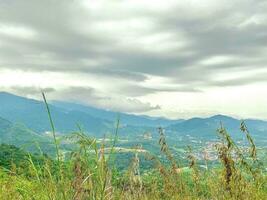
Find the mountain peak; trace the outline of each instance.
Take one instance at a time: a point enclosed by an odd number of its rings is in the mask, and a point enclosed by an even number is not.
[[[209,119],[224,120],[228,119],[229,120],[238,120],[230,116],[219,114],[217,115],[216,115],[209,117]]]
[[[3,98],[21,98],[19,99],[26,98],[18,95],[3,91],[0,91],[0,97]]]
[[[3,91],[0,91],[0,101],[2,104],[4,100],[5,101],[9,103],[10,105],[11,102],[14,103],[15,104],[19,102],[26,102],[30,103],[35,102],[35,103],[37,102],[41,102],[35,99],[29,98],[24,96],[20,96],[15,94]],[[10,102],[8,101],[12,101]]]
[[[2,95],[15,96],[15,95],[4,91],[0,91],[0,95],[2,96]]]

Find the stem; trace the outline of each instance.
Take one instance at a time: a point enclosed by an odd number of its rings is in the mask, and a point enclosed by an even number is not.
[[[42,92],[43,99],[45,104],[49,119],[50,124],[52,129],[52,133],[53,137],[56,150],[57,160],[59,166],[60,164],[60,160],[59,149],[56,136],[54,123],[53,122],[49,106],[46,99],[44,92]]]

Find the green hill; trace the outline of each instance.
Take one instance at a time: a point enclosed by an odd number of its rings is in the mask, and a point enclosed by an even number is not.
[[[50,124],[48,118],[45,106],[43,102],[18,96],[4,92],[0,92],[0,116],[14,123],[22,123],[31,129],[39,133],[42,133],[51,130]],[[97,118],[86,113],[78,111],[69,111],[50,105],[50,107],[53,119],[56,126],[56,130],[64,133],[73,131],[77,129],[77,124],[81,124],[87,131],[95,135],[104,134],[113,126],[113,122]]]
[[[50,151],[51,148],[53,148],[51,144],[51,140],[48,136],[42,135],[40,135],[26,127],[25,125],[16,123],[12,123],[6,119],[0,118],[0,144],[3,143],[9,144],[24,148],[31,151],[38,151],[39,146],[43,151]]]

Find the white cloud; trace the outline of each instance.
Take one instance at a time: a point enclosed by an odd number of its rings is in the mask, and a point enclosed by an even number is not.
[[[222,0],[216,1],[208,0],[198,1],[194,0],[186,1],[169,0],[165,1],[137,0],[116,1],[104,0],[61,1],[49,0],[14,0],[12,1],[0,1],[0,82],[2,89],[15,92],[24,91],[20,94],[34,93],[40,88],[49,88],[51,97],[61,99],[77,95],[75,100],[84,99],[95,106],[130,112],[147,112],[151,114],[161,114],[172,117],[186,116],[185,110],[188,116],[199,115],[216,112],[235,113],[239,115],[267,117],[267,113],[262,114],[262,106],[266,99],[264,93],[260,96],[260,91],[264,91],[267,86],[265,75],[266,71],[267,54],[266,13],[267,5],[265,1]],[[88,88],[80,91],[81,96],[72,88]],[[91,89],[95,92],[90,93]]]
[[[1,24],[0,22],[0,35],[8,36],[21,39],[34,39],[36,37],[37,33],[32,29],[27,27],[15,25],[7,24]]]
[[[205,59],[199,62],[200,65],[212,65],[223,64],[228,62],[232,60],[233,60],[235,59],[230,56],[224,56],[220,55],[222,56],[215,56],[208,58]]]

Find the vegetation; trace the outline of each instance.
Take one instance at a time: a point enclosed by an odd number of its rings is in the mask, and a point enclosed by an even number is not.
[[[0,199],[74,199],[78,200],[87,199],[267,199],[267,178],[264,174],[264,169],[257,157],[257,152],[252,140],[249,135],[246,128],[243,130],[251,143],[251,147],[248,152],[241,152],[241,149],[236,145],[227,132],[225,128],[221,127],[218,131],[222,142],[217,144],[218,154],[221,161],[221,166],[207,170],[202,170],[198,167],[196,159],[192,153],[188,150],[188,165],[190,170],[186,170],[175,161],[166,142],[163,130],[159,130],[161,136],[159,143],[162,152],[166,157],[169,164],[163,164],[154,156],[148,155],[147,158],[154,161],[154,167],[145,173],[140,172],[138,151],[133,157],[131,164],[127,170],[123,172],[118,172],[113,161],[116,154],[112,153],[112,148],[108,154],[104,154],[104,142],[101,146],[97,145],[96,140],[87,136],[81,131],[73,134],[73,140],[80,146],[71,156],[70,160],[64,161],[59,158],[59,161],[53,161],[46,156],[33,156],[13,146],[3,145],[0,146],[1,158],[0,163],[2,167],[0,174]]]
[[[243,121],[240,128],[247,139],[249,148],[243,148],[234,141],[223,125],[217,130],[220,141],[215,144],[220,164],[215,167],[209,167],[207,161],[205,169],[200,167],[191,147],[188,147],[187,154],[188,163],[186,165],[174,156],[165,136],[164,129],[159,128],[159,139],[158,144],[161,154],[165,158],[164,161],[148,152],[143,153],[148,161],[153,164],[149,170],[140,170],[140,149],[138,145],[132,155],[131,162],[127,170],[118,170],[116,163],[118,162],[118,155],[115,150],[118,139],[119,121],[112,140],[104,140],[100,143],[95,139],[88,136],[80,129],[69,138],[76,146],[67,158],[61,154],[59,142],[56,137],[51,113],[44,97],[53,131],[56,159],[52,160],[47,155],[32,155],[13,146],[0,145],[1,158],[0,163],[0,199],[53,200],[84,200],[88,199],[97,200],[120,199],[130,200],[134,199],[138,200],[163,199],[169,200],[178,199],[267,199],[267,177],[264,165],[258,157],[256,146],[246,126]]]
[[[2,143],[11,144],[19,147],[23,147],[23,148],[32,152],[39,152],[39,146],[43,151],[48,153],[52,148],[53,150],[53,144],[51,139],[50,138],[43,135],[37,133],[29,129],[24,125],[19,123],[13,123],[7,120],[0,118],[0,144]]]
[[[44,155],[36,154],[30,154],[27,152],[13,145],[1,144],[0,147],[0,165],[3,170],[7,172],[16,171],[17,173],[22,172],[18,174],[22,174],[26,172],[31,165],[31,164],[38,165],[43,165],[45,161],[45,160],[49,160],[49,157],[45,154]],[[51,163],[53,159],[50,159]]]

